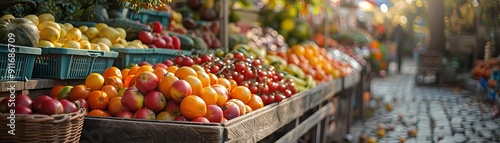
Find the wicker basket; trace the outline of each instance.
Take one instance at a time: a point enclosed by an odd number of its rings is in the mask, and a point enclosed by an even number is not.
[[[37,142],[47,142],[70,143],[74,143],[79,142],[83,126],[85,109],[81,108],[82,109],[78,112],[67,114],[62,114],[49,116],[45,115],[34,114],[30,115],[15,115],[15,135],[9,134],[8,130],[9,131],[13,129],[7,125],[12,121],[8,118],[11,114],[0,113],[0,124],[3,126],[0,126],[0,142],[28,142],[32,143]]]

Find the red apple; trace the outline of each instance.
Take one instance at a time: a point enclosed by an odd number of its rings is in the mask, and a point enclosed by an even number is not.
[[[47,100],[43,102],[41,109],[41,113],[47,115],[49,115],[62,114],[64,110],[62,105],[59,101],[55,99],[50,99],[52,100]]]
[[[154,37],[152,38],[158,38],[162,36],[162,34],[157,32],[154,32],[153,35]]]
[[[155,113],[151,110],[149,109],[144,108],[137,110],[134,115],[134,118],[137,119],[143,119],[152,120],[156,119],[156,117]]]
[[[164,35],[163,34],[162,39],[164,39],[166,43],[172,43],[172,38],[168,35]],[[175,47],[170,47],[173,48]]]
[[[70,113],[77,112],[78,110],[76,106],[73,102],[69,101],[70,100],[62,99],[64,100],[60,100],[61,105],[62,103],[63,109],[63,113]]]
[[[158,68],[162,68],[167,69],[168,67],[168,66],[162,63],[158,63],[156,64],[151,68],[155,69]]]
[[[208,105],[207,107],[207,111],[205,117],[207,119],[211,122],[219,123],[222,122],[223,117],[223,113],[222,109],[219,106],[215,105]]]
[[[140,74],[139,74],[135,81],[135,85],[139,91],[143,94],[147,94],[152,91],[156,89],[159,83],[159,79],[158,78],[154,73],[150,72],[144,72]]]
[[[175,49],[173,44],[172,43],[171,41],[170,43],[166,43],[165,48],[170,49]]]
[[[175,116],[177,116],[181,115],[180,108],[180,104],[176,102],[173,100],[168,100],[166,103],[165,109],[164,110],[171,113]]]
[[[11,108],[9,108],[9,99],[12,99],[10,98],[6,97],[8,98],[3,98],[0,102],[0,113],[9,113]],[[12,101],[14,101],[13,99]]]
[[[125,110],[122,111],[115,115],[117,116],[115,117],[126,118],[130,119],[134,117],[134,114],[132,112]]]
[[[163,60],[163,64],[164,64],[169,67],[173,65],[174,65],[173,61],[169,60],[165,60],[164,62]]]
[[[31,108],[30,108],[26,106],[16,106],[15,109],[15,114],[32,114],[32,112]]]
[[[139,66],[150,65],[151,67],[151,64],[145,61],[142,62],[137,65]]]
[[[175,117],[172,113],[166,111],[162,111],[164,112],[159,113],[157,117],[155,118],[158,120],[172,121],[176,118]]]
[[[145,44],[149,44],[153,43],[153,34],[152,36],[151,32],[146,31],[142,31],[138,33],[138,38],[141,42]]]
[[[187,96],[191,95],[192,91],[191,85],[186,81],[181,79],[180,80],[174,81],[171,86],[170,93],[170,94],[175,102],[179,103]]]
[[[157,21],[156,21],[154,22],[153,23],[153,32],[156,32],[161,33],[163,29],[163,26],[161,22]]]
[[[162,48],[166,48],[166,44],[167,44],[164,39],[163,39],[160,37],[156,38],[155,38],[153,42],[157,47]]]
[[[196,122],[207,123],[211,123],[210,122],[207,118],[203,117],[198,117],[196,118],[195,118],[191,121]]]
[[[190,120],[185,117],[181,115],[176,117],[175,116],[174,121],[187,121]]]
[[[239,116],[240,116],[240,111],[239,107],[236,103],[232,102],[226,102],[221,108],[223,112],[223,117],[227,119],[228,120],[230,120]]]
[[[211,87],[216,91],[218,95],[218,99],[217,104],[219,106],[221,106],[229,100],[229,94],[228,89],[221,85],[215,85]]]
[[[151,48],[159,48],[154,44],[148,44],[148,47]]]
[[[15,105],[18,106],[25,106],[31,108],[32,106],[32,100],[29,96],[22,94],[15,97]]]
[[[141,92],[137,91],[126,91],[123,96],[121,100],[123,106],[128,110],[134,112],[144,107],[144,96]]]
[[[150,91],[145,97],[145,107],[155,112],[156,113],[160,112],[160,111],[164,110],[164,109],[166,105],[166,99],[164,95],[161,92],[157,91]]]
[[[132,87],[128,87],[124,92],[124,93],[128,91],[138,91],[137,87],[135,86],[130,86]]]
[[[42,95],[38,97],[37,98],[33,103],[32,105],[33,109],[33,112],[38,113],[41,111],[43,102],[47,100],[52,99],[50,96],[46,95]]]
[[[174,49],[181,49],[181,44],[180,39],[176,36],[171,36],[173,47],[174,45]]]

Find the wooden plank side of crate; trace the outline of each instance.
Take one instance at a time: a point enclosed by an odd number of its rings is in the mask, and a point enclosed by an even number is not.
[[[253,140],[260,140],[266,137],[281,127],[282,125],[280,122],[278,112],[278,103],[273,103],[255,111],[251,113],[244,115],[246,117],[239,117],[234,120],[231,120],[223,124],[224,128],[224,141],[238,142],[248,140],[249,138],[253,138]]]
[[[333,80],[325,84],[323,84],[314,89],[312,89],[310,94],[309,96],[310,100],[309,98],[310,105],[309,103],[308,109],[310,109],[331,98],[336,94],[334,93],[341,92],[335,90],[334,87],[338,84],[337,81]]]
[[[36,78],[38,79],[34,79],[27,81],[26,80],[25,89],[31,90],[34,89],[39,89],[52,88],[58,85],[68,85],[68,80],[62,80],[50,79],[46,79]]]
[[[343,88],[346,89],[350,88],[351,87],[355,84],[355,80],[354,77],[356,76],[352,75],[348,75],[350,76],[346,76],[344,79],[344,83]]]
[[[330,104],[332,103],[330,103],[320,109],[308,118],[305,120],[292,130],[283,136],[283,137],[276,141],[276,143],[288,143],[295,142],[312,128],[315,126],[322,120],[331,112],[333,105]]]
[[[13,91],[17,91],[24,90],[24,86],[25,82],[21,81],[3,81],[1,82],[0,83],[0,88],[1,86],[0,92],[11,92],[11,90]]]
[[[305,91],[294,95],[290,98],[286,99],[279,103],[278,108],[278,113],[280,121],[282,124],[286,124],[303,115],[304,112],[308,110],[309,102],[310,91]]]
[[[334,83],[335,83],[334,85],[334,89],[335,93],[333,94],[336,94],[341,92],[343,88],[343,79],[341,78],[336,78],[338,79],[334,79]]]
[[[132,120],[112,118],[101,118],[85,117],[84,126],[82,130],[82,134],[80,142],[84,143],[105,142],[208,142],[215,143],[222,142],[223,128],[219,125],[210,125],[183,123],[148,121]]]

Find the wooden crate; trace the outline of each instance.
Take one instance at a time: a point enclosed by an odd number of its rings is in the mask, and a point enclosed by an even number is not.
[[[218,124],[205,124],[190,122],[174,122],[160,121],[138,120],[132,119],[110,118],[85,117],[84,125],[80,142],[84,143],[105,142],[208,142],[212,142],[214,143],[223,141],[223,128]]]

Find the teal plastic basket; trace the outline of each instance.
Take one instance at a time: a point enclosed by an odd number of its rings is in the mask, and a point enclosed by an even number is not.
[[[115,66],[121,69],[125,68],[131,64],[138,64],[145,61],[151,64],[161,63],[162,62],[167,59],[169,59],[176,56],[180,54],[180,50],[163,49],[157,48],[143,49],[121,48],[111,48],[111,50],[119,53],[119,57],[115,60],[114,65]],[[187,55],[191,55],[191,51],[184,51],[183,49],[182,54]]]
[[[75,49],[59,48],[42,48],[42,55],[36,57],[35,62],[33,77],[43,78],[60,79],[84,79],[91,73],[102,73],[106,69],[112,66],[114,61],[118,56],[118,52],[113,52],[95,51]]]
[[[23,81],[31,79],[34,65],[35,57],[41,54],[41,48],[36,48],[21,46],[12,45],[0,44],[0,81]]]
[[[147,23],[151,22],[160,21],[164,27],[168,25],[170,20],[171,14],[167,12],[161,12],[145,10],[139,10],[139,13],[133,12],[135,11],[130,11],[128,17],[131,20],[138,20],[142,23]]]

